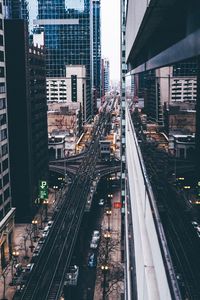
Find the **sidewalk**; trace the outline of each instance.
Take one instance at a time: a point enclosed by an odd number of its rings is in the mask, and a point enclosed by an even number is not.
[[[15,224],[13,235],[13,251],[17,251],[17,256],[15,260],[10,262],[6,269],[5,274],[5,299],[12,300],[17,288],[17,285],[9,285],[12,281],[12,273],[15,274],[16,270],[15,266],[20,263],[23,269],[30,263],[34,250],[38,243],[39,237],[42,237],[43,229],[48,222],[44,222],[45,212],[44,208],[40,209],[34,219],[37,220],[37,224],[33,231],[33,224],[28,223],[26,224]],[[48,209],[47,211],[48,221],[51,219],[56,208],[60,203],[61,199],[60,200],[63,191],[57,191],[57,200],[55,203],[55,191],[50,189],[48,200]],[[4,281],[3,276],[0,276],[0,299],[3,299],[4,295],[3,296],[4,288]]]
[[[108,255],[108,267],[109,269],[106,275],[106,279],[101,269],[101,258],[100,258],[102,251],[103,247],[105,247],[105,239],[102,237],[99,248],[99,253],[97,269],[97,274],[95,287],[94,300],[103,300],[103,290],[106,295],[105,300],[121,300],[121,293],[123,293],[124,286],[123,283],[123,265],[121,262],[121,209],[117,208],[114,208],[114,202],[120,202],[120,192],[116,192],[113,196],[112,201],[112,208],[111,210],[112,212],[110,217],[108,217],[105,212],[102,223],[102,236],[108,232],[108,228],[110,227],[111,236],[109,241],[107,241],[107,248],[109,252]]]

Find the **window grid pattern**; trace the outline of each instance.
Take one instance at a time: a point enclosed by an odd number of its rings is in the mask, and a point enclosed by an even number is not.
[[[45,46],[47,51],[46,60],[46,71],[47,77],[65,77],[65,65],[84,65],[86,68],[86,87],[87,101],[86,99],[87,114],[86,119],[91,113],[91,102],[92,74],[91,35],[90,31],[91,29],[91,20],[92,16],[90,14],[90,0],[72,1],[68,0],[64,1],[58,0],[49,1],[45,0],[38,0],[38,20],[45,19],[78,19],[80,24],[70,25],[63,24],[57,25],[43,25],[45,40]]]

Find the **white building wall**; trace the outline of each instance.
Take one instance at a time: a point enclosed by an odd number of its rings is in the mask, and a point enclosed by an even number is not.
[[[165,101],[166,103],[170,103],[170,79],[172,75],[172,67],[165,67],[156,70],[156,77],[160,78],[159,79],[160,87],[160,95],[161,105],[164,105]]]
[[[48,78],[46,79],[47,97],[47,101],[52,102],[70,102],[69,98],[67,96],[67,79],[65,78]]]
[[[171,101],[172,103],[177,102],[184,102],[188,101],[190,102],[194,102],[196,101],[197,93],[197,81],[196,77],[174,77],[172,78],[171,79],[171,88],[170,93]]]
[[[172,266],[169,254],[166,246],[166,242],[155,204],[151,187],[146,174],[145,171],[136,137],[131,122],[130,116],[127,109],[126,114],[126,162],[127,166],[130,197],[134,237],[136,271],[136,280],[137,284],[138,300],[168,300],[172,299],[170,291],[160,245],[154,220],[156,218],[160,235],[161,233],[160,239],[166,247],[162,249],[165,253],[167,263],[170,267],[170,271],[172,270]],[[179,291],[177,287],[177,282],[174,280],[173,284],[177,290],[177,299],[179,299]],[[170,278],[175,278],[173,271]]]
[[[59,78],[57,77],[51,77],[46,79],[47,97],[47,101],[50,102],[65,102],[70,103],[72,102],[71,87],[71,76],[76,74],[77,78],[77,102],[81,104],[82,108],[83,106],[84,101],[86,101],[86,70],[85,66],[81,65],[67,65],[66,68],[66,77]],[[84,90],[83,88],[84,85]]]
[[[34,46],[39,47],[43,47],[44,45],[44,33],[43,31],[39,33],[35,32],[33,34],[33,42]]]

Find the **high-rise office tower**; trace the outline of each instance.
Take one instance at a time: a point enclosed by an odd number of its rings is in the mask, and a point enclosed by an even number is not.
[[[97,99],[101,97],[101,4],[100,0],[93,0],[93,65],[94,83],[93,87],[94,95],[94,113],[96,109],[96,107]]]
[[[14,217],[15,209],[11,205],[11,197],[10,174],[10,164],[9,151],[8,128],[7,98],[6,89],[5,67],[4,28],[3,18],[2,11],[3,13],[2,1],[0,0],[0,225],[0,270],[4,269],[6,265],[9,260],[12,253],[12,237],[13,233]]]
[[[102,96],[103,96],[109,91],[110,85],[110,63],[108,59],[107,58],[103,58],[105,59],[102,59],[102,78],[101,76],[102,84]]]
[[[36,201],[38,197],[38,192],[39,180],[47,179],[48,161],[47,115],[46,90],[46,81],[44,53],[43,49],[29,47],[28,40],[28,30],[27,21],[19,19],[10,19],[5,21],[5,34],[6,66],[7,94],[8,102],[8,117],[9,129],[11,181],[13,203],[16,207],[16,217],[20,221],[26,221],[31,219],[36,210]]]
[[[29,19],[28,14],[28,4],[27,0],[5,0],[3,1],[4,5],[4,18],[9,19],[23,19],[27,20]]]
[[[105,59],[104,62],[104,82],[105,92],[108,92],[110,88],[110,63],[108,59]]]
[[[86,88],[84,85],[82,89],[86,89],[86,97],[83,104],[84,120],[88,119],[92,114],[92,98],[93,76],[93,54],[92,50],[93,46],[92,42],[93,38],[93,19],[92,2],[89,0],[55,0],[51,1],[47,0],[38,0],[38,19],[34,21],[36,25],[44,28],[44,42],[47,53],[46,58],[46,75],[51,78],[66,77],[66,65],[75,65],[84,66],[86,69]]]

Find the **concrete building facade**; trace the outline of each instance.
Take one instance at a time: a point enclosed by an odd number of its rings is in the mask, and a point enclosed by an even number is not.
[[[35,213],[38,194],[39,179],[43,179],[47,177],[48,163],[48,149],[47,126],[47,111],[45,81],[45,70],[44,53],[40,50],[36,48],[29,49],[28,40],[28,22],[20,19],[10,19],[5,21],[5,38],[6,60],[7,93],[8,97],[9,132],[11,177],[13,203],[16,207],[16,218],[20,221],[29,221]]]
[[[85,98],[86,100],[86,70],[85,66],[80,65],[74,66],[76,65],[68,65],[70,66],[66,66],[66,77],[58,78],[60,77],[54,78],[47,78],[47,99],[48,103],[51,102],[66,102],[67,104],[74,103],[76,102],[80,104],[81,110],[83,116],[86,115]]]
[[[0,0],[0,272],[7,266],[12,254],[12,244],[14,221],[15,210],[16,209],[12,208],[11,197],[10,168],[9,143],[8,120],[7,100],[6,85],[5,53],[4,32],[3,12],[2,1]]]
[[[49,103],[48,106],[48,134],[52,135],[53,134],[57,134],[60,132],[72,134],[74,136],[79,136],[80,133],[82,129],[82,122],[81,107],[79,103]]]

